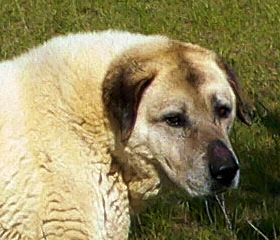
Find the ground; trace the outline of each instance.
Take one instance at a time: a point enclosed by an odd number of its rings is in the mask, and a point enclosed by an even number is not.
[[[246,127],[237,121],[231,134],[231,139],[241,162],[241,183],[239,189],[231,191],[225,194],[225,198],[229,217],[232,223],[232,230],[228,229],[225,223],[225,218],[217,204],[213,199],[208,199],[212,220],[207,215],[204,199],[191,199],[182,192],[178,191],[165,195],[143,213],[134,217],[130,234],[130,239],[175,239],[249,239],[280,239],[280,78],[279,74],[280,70],[280,2],[276,0],[234,0],[230,1],[214,0],[209,1],[199,0],[122,0],[118,1],[108,0],[84,1],[66,0],[54,0],[50,1],[36,0],[0,0],[0,60],[8,59],[56,35],[70,32],[99,30],[111,28],[126,30],[148,34],[163,34],[184,41],[196,43],[216,51],[234,67],[240,78],[242,87],[250,100],[254,103],[257,110],[255,121],[251,127]]]

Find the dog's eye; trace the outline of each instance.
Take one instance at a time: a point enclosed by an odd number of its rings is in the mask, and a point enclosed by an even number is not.
[[[229,106],[225,105],[220,105],[222,106],[217,106],[215,109],[216,115],[220,118],[228,118],[231,112],[231,108]]]
[[[172,127],[178,127],[176,128],[183,127],[186,125],[186,120],[185,116],[181,113],[170,113],[166,115],[165,115],[163,119],[166,123],[168,125]]]

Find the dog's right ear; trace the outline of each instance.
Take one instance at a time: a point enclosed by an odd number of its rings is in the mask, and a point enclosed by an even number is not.
[[[134,60],[130,59],[126,59],[125,62],[120,62],[111,66],[105,77],[103,84],[103,101],[106,110],[109,114],[109,118],[112,124],[117,126],[120,131],[121,139],[122,141],[126,141],[129,137],[133,129],[136,120],[138,107],[142,96],[145,90],[149,85],[155,77],[156,72],[149,67],[147,63]]]

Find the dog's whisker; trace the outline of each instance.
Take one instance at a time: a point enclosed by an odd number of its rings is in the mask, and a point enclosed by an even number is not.
[[[218,203],[218,204],[222,211],[224,216],[227,227],[230,230],[232,230],[232,223],[226,210],[224,195],[224,194],[217,195],[216,193],[215,198]]]
[[[204,202],[205,203],[205,207],[208,219],[211,225],[212,223],[213,225],[213,219],[212,219],[209,207],[208,201],[206,198]]]

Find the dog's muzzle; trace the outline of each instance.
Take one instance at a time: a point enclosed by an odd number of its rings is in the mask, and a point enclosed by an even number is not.
[[[230,187],[232,184],[235,177],[236,176],[239,169],[238,161],[230,149],[220,140],[216,140],[211,142],[208,146],[209,167],[210,173],[212,177],[217,183],[223,187]]]

